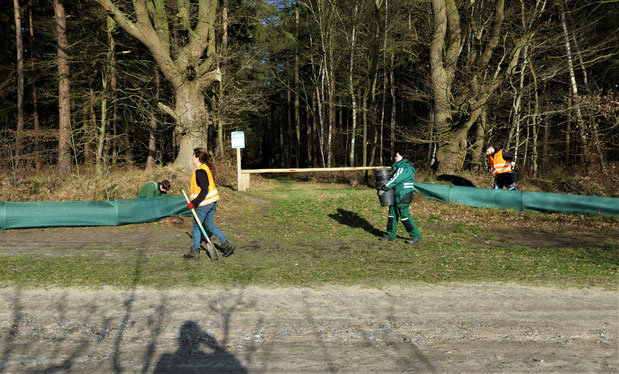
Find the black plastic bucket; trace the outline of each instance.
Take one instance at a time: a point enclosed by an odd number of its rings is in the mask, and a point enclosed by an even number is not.
[[[376,186],[377,188],[385,184],[392,177],[392,173],[391,169],[375,169],[374,173],[376,181]],[[383,193],[379,196],[379,200],[382,207],[396,204],[395,203],[395,196],[393,190],[388,190]]]
[[[390,169],[376,169],[374,170],[374,174],[376,181],[376,186],[377,188],[381,186],[387,182],[392,176],[392,170]]]

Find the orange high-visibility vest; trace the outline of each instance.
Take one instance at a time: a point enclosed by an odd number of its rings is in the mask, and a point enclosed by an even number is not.
[[[502,155],[504,149],[501,149],[493,155],[489,155],[490,171],[493,176],[503,173],[511,172],[512,171],[511,167],[511,163],[505,160]]]
[[[206,164],[202,164],[197,168],[196,168],[192,174],[190,189],[190,195],[192,200],[196,198],[201,191],[201,189],[198,185],[196,175],[197,170],[202,170],[206,171],[208,179],[209,184],[208,189],[209,189],[207,194],[203,201],[198,205],[201,206],[207,205],[217,201],[220,197],[217,190],[212,174],[209,168]]]

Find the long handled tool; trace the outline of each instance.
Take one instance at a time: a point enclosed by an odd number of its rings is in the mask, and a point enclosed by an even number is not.
[[[191,211],[203,235],[206,239],[207,243],[206,247],[209,255],[212,260],[216,260],[218,259],[218,255],[215,247],[211,241],[197,215],[194,209],[192,207]],[[183,189],[182,192],[188,204],[190,203],[190,201],[187,195]]]

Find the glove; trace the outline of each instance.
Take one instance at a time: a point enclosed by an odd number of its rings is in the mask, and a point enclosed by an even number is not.
[[[190,201],[187,205],[187,206],[190,210],[194,208],[194,206]]]
[[[381,196],[386,192],[381,189],[378,189],[377,191],[377,195],[380,197]]]
[[[386,185],[382,185],[379,189],[383,191],[389,191],[389,189]]]

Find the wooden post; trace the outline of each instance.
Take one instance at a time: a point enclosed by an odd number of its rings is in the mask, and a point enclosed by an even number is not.
[[[237,190],[240,191],[245,191],[245,189],[243,183],[243,176],[241,173],[241,150],[240,148],[236,148],[237,169]]]

